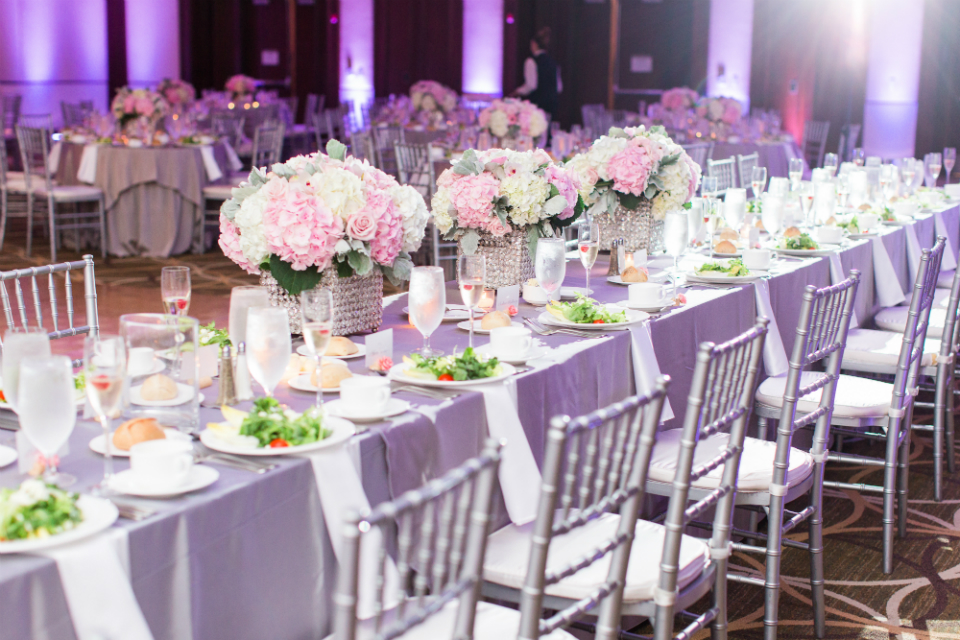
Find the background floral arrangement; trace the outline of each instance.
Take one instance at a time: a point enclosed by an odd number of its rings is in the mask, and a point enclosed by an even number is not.
[[[438,188],[432,200],[432,208],[435,224],[447,240],[458,240],[467,255],[475,253],[481,232],[501,236],[518,229],[526,231],[532,256],[538,237],[552,237],[556,231],[573,223],[584,209],[578,190],[580,185],[577,175],[561,166],[555,165],[543,149],[524,152],[500,149],[492,149],[478,153],[469,149],[455,166],[444,171],[437,180]]]
[[[238,74],[229,78],[225,84],[225,89],[229,92],[234,100],[240,99],[242,97],[252,95],[256,89],[256,80],[250,77],[242,74]]]
[[[495,99],[490,106],[482,110],[479,115],[479,123],[482,129],[486,129],[494,136],[501,138],[516,138],[519,134],[535,138],[544,133],[548,127],[545,113],[531,102],[514,98]]]
[[[684,111],[695,107],[700,97],[698,93],[694,90],[686,87],[676,87],[666,91],[662,94],[660,103],[663,108],[672,111]]]
[[[156,122],[168,112],[168,105],[165,99],[157,92],[147,89],[133,89],[126,86],[119,89],[111,104],[111,111],[118,123],[122,127],[131,122],[143,117]]]
[[[703,118],[714,123],[723,123],[729,125],[734,125],[740,121],[742,114],[742,107],[739,102],[731,98],[723,97],[718,97],[714,98],[704,98],[697,104],[696,111],[698,117]]]
[[[430,80],[420,80],[410,87],[410,96],[414,110],[451,112],[457,107],[458,95],[456,91],[438,82]]]
[[[413,265],[409,255],[419,248],[429,216],[422,196],[412,187],[399,185],[394,178],[367,163],[345,155],[346,147],[333,139],[327,146],[327,152],[295,157],[284,163],[252,171],[248,180],[233,190],[233,197],[221,206],[219,244],[227,256],[252,275],[266,269],[291,296],[316,286],[324,270],[333,267],[340,277],[369,274],[372,269],[380,269],[394,285],[408,279]]]
[[[577,155],[565,165],[577,174],[580,184],[580,194],[592,213],[613,213],[618,203],[628,209],[636,210],[643,198],[652,202],[652,211],[656,219],[662,219],[667,212],[681,208],[692,199],[699,184],[702,170],[680,146],[667,136],[662,126],[649,129],[641,126],[627,129],[610,128],[609,134],[597,139],[588,151]]]
[[[196,97],[196,93],[192,84],[180,79],[174,79],[164,78],[159,84],[156,90],[167,102],[170,105],[174,107],[181,106],[186,106],[194,102]]]

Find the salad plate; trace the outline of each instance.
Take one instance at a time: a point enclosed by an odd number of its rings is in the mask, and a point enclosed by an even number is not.
[[[740,259],[721,262],[707,262],[684,274],[688,283],[736,284],[754,281],[761,276],[751,272]]]
[[[624,313],[626,317],[625,321],[605,323],[601,324],[587,323],[579,323],[571,321],[565,318],[559,318],[548,312],[541,313],[537,320],[544,325],[590,331],[607,331],[625,329],[628,327],[642,322],[650,317],[648,313],[637,310],[627,309],[613,305],[605,305],[606,307],[615,308]]]
[[[840,245],[826,245],[828,246],[816,249],[787,249],[776,246],[772,247],[773,250],[780,254],[795,257],[820,257],[829,255],[836,252]]]
[[[511,356],[506,356],[493,350],[490,344],[486,344],[476,348],[477,353],[488,356],[497,357],[499,361],[515,365],[523,365],[530,361],[546,355],[548,351],[546,348],[534,344],[526,354],[521,357]]]
[[[365,344],[357,344],[358,352],[350,355],[341,356],[325,355],[322,357],[327,358],[334,358],[338,360],[346,360],[353,359],[365,356],[366,352]],[[296,349],[296,353],[304,357],[313,358],[313,357],[306,345],[301,345]]]
[[[339,445],[355,435],[356,429],[352,422],[339,417],[325,415],[322,420],[322,428],[330,433],[324,438],[298,445],[270,446],[255,444],[258,436],[240,436],[239,432],[249,414],[233,409],[223,412],[228,421],[221,423],[208,423],[207,428],[200,432],[199,436],[202,443],[209,448],[218,452],[237,455],[265,457],[289,455],[314,451]],[[284,413],[278,402],[271,398],[259,398],[254,405],[254,411],[263,415],[264,410]],[[269,438],[276,433],[274,420],[265,420],[261,419],[260,423],[270,428],[266,436],[261,432],[260,438]],[[296,420],[304,417],[294,414]]]
[[[703,283],[706,284],[736,284],[753,282],[761,277],[759,275],[753,274],[742,276],[732,276],[721,273],[707,273],[699,274],[691,272],[686,274],[686,281],[691,284]]]
[[[481,327],[482,319],[478,318],[474,320],[474,333],[478,335],[485,335],[490,333],[490,329],[484,329]],[[457,324],[458,328],[464,331],[470,331],[470,325],[469,320]],[[511,321],[511,327],[523,327],[522,323]]]
[[[348,410],[341,400],[334,400],[324,403],[324,408],[330,416],[343,418],[357,422],[374,422],[405,413],[411,406],[409,402],[395,398],[391,398],[387,404],[385,410],[374,413],[357,414]]]
[[[143,399],[141,393],[143,385],[139,385],[129,389],[129,397],[130,403],[142,406],[161,407],[169,407],[181,405],[191,400],[194,396],[194,390],[192,386],[176,382],[178,394],[174,398],[166,400],[149,400]]]
[[[203,489],[213,484],[220,476],[219,472],[212,467],[201,465],[194,465],[191,470],[185,482],[176,487],[165,487],[161,488],[153,487],[138,480],[134,472],[130,469],[114,474],[110,480],[110,488],[125,495],[150,498],[160,498],[177,496]]]
[[[174,428],[167,427],[163,429],[168,440],[177,440],[191,442],[191,436]],[[89,441],[88,446],[92,451],[101,455],[105,455],[104,438],[102,434],[95,437]],[[129,450],[123,450],[116,447],[112,442],[112,434],[111,432],[110,450],[112,457],[128,458],[130,455]]]
[[[86,495],[80,495],[75,504],[82,514],[82,520],[73,529],[45,537],[4,541],[0,541],[0,554],[35,552],[73,542],[91,536],[104,530],[112,525],[117,519],[119,515],[118,509],[110,500]]]
[[[548,306],[546,310],[537,318],[541,323],[558,327],[601,331],[614,330],[648,319],[649,315],[643,312],[626,309],[622,306],[599,303],[592,299],[581,295],[574,303],[555,303]]]
[[[443,388],[466,387],[503,380],[516,373],[516,368],[512,365],[493,358],[477,357],[473,349],[468,347],[463,353],[426,359],[416,353],[404,358],[404,362],[395,365],[389,371],[388,376],[391,380],[423,386]],[[453,375],[472,376],[461,380],[454,380]]]
[[[16,450],[10,447],[0,445],[0,469],[11,464],[18,459],[18,454]]]

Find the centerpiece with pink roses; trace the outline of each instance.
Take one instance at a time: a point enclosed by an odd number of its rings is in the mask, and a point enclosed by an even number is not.
[[[232,101],[243,101],[251,98],[256,90],[256,79],[242,74],[236,74],[228,79],[225,84],[225,90],[230,93]]]
[[[521,136],[533,139],[538,137],[546,131],[548,124],[545,112],[528,101],[515,98],[506,98],[495,100],[479,113],[479,124],[481,128],[496,138],[501,146],[512,146]]]
[[[164,78],[157,87],[157,91],[174,110],[181,110],[187,108],[196,100],[196,92],[192,84],[180,79],[176,79]]]
[[[461,160],[441,174],[437,182],[438,188],[432,200],[432,210],[435,224],[446,240],[457,240],[459,254],[474,255],[479,252],[486,256],[487,286],[498,287],[520,284],[533,277],[533,259],[538,238],[556,236],[580,216],[584,205],[578,191],[580,183],[575,173],[553,163],[549,155],[541,149],[523,152],[503,149],[491,149],[477,153],[472,149],[466,151]]]
[[[124,128],[131,123],[136,122],[142,118],[153,126],[167,113],[169,106],[163,97],[157,92],[147,89],[134,89],[126,86],[119,89],[111,104],[111,112],[115,117],[120,128]]]
[[[415,110],[432,112],[437,111],[449,113],[456,109],[458,101],[458,95],[456,91],[438,82],[430,80],[421,80],[412,85],[410,89],[410,98]]]
[[[600,225],[602,248],[609,249],[612,240],[624,238],[627,251],[645,249],[650,253],[662,249],[662,221],[668,212],[684,208],[691,200],[699,184],[702,170],[680,146],[673,141],[660,126],[649,128],[641,126],[634,128],[613,128],[594,142],[588,151],[577,155],[566,163],[566,167],[578,176],[581,196],[592,219]]]
[[[335,335],[344,335],[377,328],[382,320],[383,276],[396,285],[409,279],[413,263],[409,255],[419,248],[429,216],[422,196],[412,187],[398,184],[393,177],[345,153],[346,147],[333,139],[327,146],[327,153],[298,156],[266,168],[255,168],[221,207],[219,243],[225,255],[251,274],[261,274],[261,283],[271,288],[271,302],[289,309],[292,331],[300,332],[298,294],[319,285],[333,289],[335,309]]]

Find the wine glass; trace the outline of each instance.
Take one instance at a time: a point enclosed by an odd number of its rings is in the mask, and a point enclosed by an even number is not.
[[[755,199],[759,199],[766,185],[767,175],[767,171],[766,167],[756,166],[752,168],[751,183]]]
[[[823,164],[823,168],[828,170],[830,172],[830,176],[833,177],[835,174],[839,163],[837,154],[833,153],[826,153],[824,157]]]
[[[925,176],[926,186],[929,188],[935,188],[942,166],[941,154],[936,152],[927,154],[925,161],[927,172]]]
[[[236,348],[240,343],[245,341],[246,336],[247,316],[248,309],[252,307],[269,307],[269,293],[267,288],[259,286],[238,286],[232,288],[231,293],[229,309],[228,331],[232,345]]]
[[[852,159],[855,166],[864,166],[865,158],[865,153],[863,147],[856,147],[853,151]]]
[[[70,486],[76,482],[75,476],[58,472],[56,453],[65,444],[73,430],[76,422],[75,388],[70,358],[63,355],[34,356],[23,360],[20,366],[19,386],[17,396],[19,423],[26,437],[46,459],[47,465],[43,481],[62,487]]]
[[[446,308],[446,294],[443,269],[435,266],[413,267],[409,287],[408,297],[409,305],[409,317],[411,322],[420,332],[424,339],[423,347],[417,351],[425,358],[429,358],[443,354],[443,350],[431,349],[429,340],[431,335],[441,324]]]
[[[710,198],[714,197],[718,188],[718,178],[715,176],[703,176],[701,183],[701,196],[705,198]]]
[[[585,295],[589,296],[591,292],[590,287],[590,271],[594,264],[598,255],[600,240],[600,230],[599,225],[585,220],[578,225],[578,250],[580,259],[585,271],[586,280],[585,285]]]
[[[320,289],[305,290],[300,295],[301,319],[302,332],[307,349],[316,360],[317,370],[316,407],[322,409],[323,401],[322,376],[322,359],[332,338],[334,314],[332,293],[327,289]]]
[[[775,237],[782,225],[784,212],[784,202],[783,197],[767,193],[763,199],[761,213],[761,220],[764,228],[769,234],[771,239]]]
[[[668,253],[674,257],[673,297],[676,299],[679,274],[679,261],[686,249],[689,241],[689,224],[685,213],[675,211],[666,213],[664,220],[663,234],[665,247]]]
[[[47,331],[41,327],[31,327],[23,328],[15,327],[8,330],[5,335],[2,352],[2,388],[5,400],[16,413],[18,404],[18,388],[20,365],[23,360],[37,356],[49,356],[51,352],[49,338]]]
[[[801,187],[798,193],[804,221],[805,220],[808,228],[813,228],[815,225],[810,215],[815,195],[812,184],[801,185]]]
[[[907,196],[911,191],[913,181],[915,177],[916,169],[916,160],[911,157],[904,157],[901,162],[901,175]]]
[[[837,176],[836,184],[838,203],[837,201],[838,207],[843,208],[847,207],[847,198],[850,192],[849,173],[848,174]]]
[[[275,388],[280,381],[289,363],[292,350],[288,311],[278,307],[254,307],[247,310],[248,314],[245,339],[248,357],[248,367],[251,375],[263,388],[267,396],[272,396]]]
[[[789,161],[789,167],[788,174],[791,185],[791,191],[798,191],[802,180],[803,170],[803,160],[800,158],[791,158]]]
[[[899,187],[899,181],[898,168],[892,164],[881,165],[880,175],[879,178],[881,193],[885,206],[896,193]]]
[[[945,184],[949,183],[951,173],[956,161],[956,148],[950,147],[945,147],[943,153],[943,165],[946,169],[945,180]]]
[[[566,262],[565,251],[565,241],[561,238],[539,238],[537,246],[535,260],[535,272],[539,285],[545,291],[548,300],[552,299],[554,294],[562,285],[565,275]]]
[[[86,381],[86,395],[92,410],[102,427],[104,442],[104,474],[98,491],[103,494],[108,492],[113,470],[110,421],[111,417],[119,413],[126,369],[126,351],[123,337],[115,335],[100,334],[99,336],[87,336],[84,343],[84,370]]]
[[[474,345],[474,309],[479,303],[483,293],[486,276],[484,256],[479,254],[471,256],[465,255],[458,258],[458,282],[463,304],[468,307],[469,319],[469,339],[468,344],[471,349]]]
[[[161,293],[165,312],[171,315],[186,316],[189,308],[191,293],[190,268],[182,266],[163,267],[161,274]]]

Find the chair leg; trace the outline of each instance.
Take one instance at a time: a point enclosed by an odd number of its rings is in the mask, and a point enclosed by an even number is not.
[[[34,210],[34,198],[32,193],[29,193],[27,199],[28,200],[27,207],[27,228],[26,251],[26,256],[30,257],[32,253],[33,218]]]
[[[3,244],[5,236],[8,208],[8,195],[5,189],[0,192],[0,251],[2,251]]]
[[[933,449],[934,493],[934,500],[939,503],[942,499],[942,485],[944,446],[945,423],[947,416],[946,396],[948,392],[942,373],[938,373],[934,404]]]
[[[899,424],[892,420],[887,433],[886,452],[884,470],[883,493],[883,516],[882,520],[883,536],[883,574],[890,574],[893,570],[893,553],[895,512],[895,493],[897,486],[897,460],[899,433]]]
[[[815,480],[811,493],[811,504],[815,509],[809,520],[809,538],[808,542],[811,567],[811,596],[813,607],[815,637],[821,639],[826,637],[825,620],[825,578],[823,562],[823,517],[822,513],[823,501],[823,483],[824,463],[815,463],[813,472]]]
[[[899,447],[898,460],[897,507],[898,537],[902,539],[907,536],[908,496],[909,464],[910,442],[911,429],[905,429],[902,437],[902,441]]]
[[[717,559],[715,583],[712,592],[712,606],[717,609],[717,614],[711,625],[711,640],[727,640],[728,636],[727,586],[728,558]]]
[[[765,640],[776,640],[777,636],[779,598],[780,592],[780,575],[782,548],[783,496],[772,496],[768,516],[768,526],[765,565],[764,636]]]
[[[947,408],[945,418],[946,452],[946,459],[948,472],[952,474],[956,472],[955,455],[955,450],[954,422],[956,417],[955,408],[955,398],[956,378],[952,376],[946,392],[947,398]]]
[[[55,225],[55,205],[52,197],[48,197],[48,212],[50,235],[51,257],[51,263],[56,263],[57,259],[57,252],[59,235]]]
[[[767,418],[758,416],[758,425],[757,440],[767,440],[768,422]],[[755,533],[758,531],[760,514],[756,511],[751,511],[749,518],[749,530]],[[751,541],[756,543],[756,538]]]
[[[98,212],[100,223],[100,233],[101,237],[100,241],[101,245],[101,252],[102,258],[106,259],[107,255],[107,240],[106,217],[104,201],[103,197],[101,197],[98,202]]]

